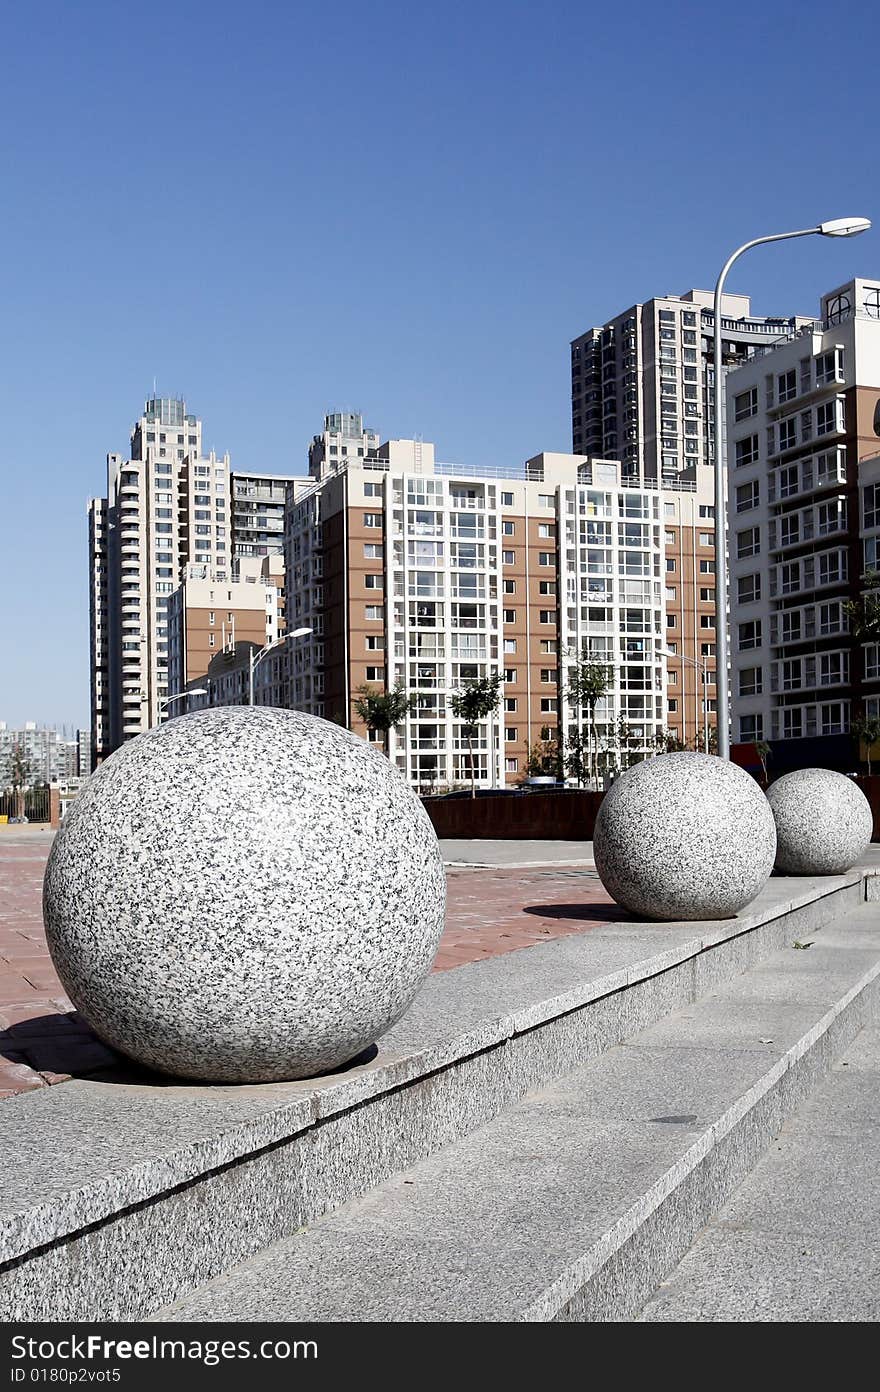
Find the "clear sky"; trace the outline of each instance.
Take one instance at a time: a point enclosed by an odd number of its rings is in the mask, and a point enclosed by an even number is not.
[[[642,298],[712,285],[726,253],[747,238],[848,214],[877,218],[879,7],[875,4],[739,0],[738,4],[491,0],[304,2],[300,0],[163,0],[144,6],[86,0],[32,0],[5,6],[0,51],[0,170],[3,198],[0,268],[0,513],[0,720],[88,724],[87,498],[104,491],[106,452],[127,450],[128,432],[156,378],[161,394],[181,394],[204,422],[205,447],[231,451],[233,466],[304,472],[306,445],[328,409],[359,409],[383,437],[419,435],[436,443],[439,458],[464,463],[517,462],[542,449],[570,449],[568,340]],[[819,294],[855,274],[880,274],[880,230],[849,242],[814,238],[752,252],[731,278],[730,289],[752,294],[755,313],[814,312]]]

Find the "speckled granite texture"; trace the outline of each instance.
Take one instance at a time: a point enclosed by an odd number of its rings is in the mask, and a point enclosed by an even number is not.
[[[355,735],[315,717],[285,710],[233,707],[185,715],[126,744],[93,775],[68,813],[50,854],[44,882],[44,917],[52,960],[75,1006],[104,1040],[141,1062],[166,1072],[207,1081],[262,1082],[311,1076],[347,1062],[382,1035],[405,1012],[432,963],[444,922],[445,880],[436,835],[418,799],[384,757]]]
[[[605,795],[597,818],[594,836],[595,865],[606,889],[616,901],[637,915],[662,920],[697,920],[730,917],[749,904],[767,881],[774,863],[776,839],[773,817],[764,794],[748,773],[726,761],[700,753],[676,753],[648,759],[625,772]]]
[[[871,840],[873,829],[873,818],[869,803],[857,784],[840,773],[820,768],[796,770],[770,785],[767,796],[776,823],[777,839],[776,868],[786,874],[827,875],[845,872],[862,857]]]

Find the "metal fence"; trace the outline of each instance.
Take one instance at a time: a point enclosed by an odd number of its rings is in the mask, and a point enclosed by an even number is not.
[[[0,793],[0,821],[9,823],[25,821],[29,822],[46,823],[50,822],[50,794],[48,788],[25,789]]]

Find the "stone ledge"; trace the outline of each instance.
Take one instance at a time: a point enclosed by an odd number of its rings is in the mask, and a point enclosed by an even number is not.
[[[407,1017],[386,1036],[376,1060],[322,1081],[233,1088],[178,1085],[171,1080],[78,1082],[6,1101],[0,1118],[10,1180],[0,1201],[0,1260],[10,1265],[0,1279],[11,1318],[138,1317],[211,1275],[480,1125],[530,1088],[570,1070],[801,935],[809,934],[864,898],[862,875],[857,872],[823,881],[773,880],[744,915],[722,923],[668,925],[622,922],[430,978]],[[195,1203],[201,1220],[172,1255],[149,1271],[157,1206],[169,1223],[190,1216]],[[106,1290],[115,1226],[125,1237],[130,1277]],[[278,1190],[258,1223],[254,1208],[269,1177]]]

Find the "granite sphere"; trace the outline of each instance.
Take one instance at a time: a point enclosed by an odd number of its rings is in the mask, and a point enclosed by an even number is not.
[[[808,768],[784,775],[770,786],[767,796],[776,824],[777,838],[776,868],[782,873],[794,875],[827,875],[843,873],[860,860],[871,840],[873,829],[873,816],[867,799],[855,782],[839,773],[821,768]]]
[[[122,745],[89,779],[66,815],[48,860],[44,884],[44,917],[51,957],[72,1002],[102,1039],[144,1065],[179,1076],[217,1082],[265,1082],[313,1076],[349,1062],[393,1025],[407,1009],[432,964],[444,922],[445,878],[436,835],[419,800],[385,757],[361,738],[320,718],[283,709],[232,707],[181,716]]]
[[[731,917],[750,902],[765,884],[773,867],[776,845],[774,820],[762,790],[746,772],[725,760],[701,753],[675,753],[655,757],[635,765],[618,778],[602,801],[594,830],[594,859],[602,883],[616,901],[637,916],[663,920],[699,920]]]

